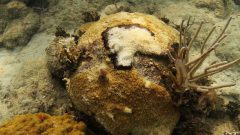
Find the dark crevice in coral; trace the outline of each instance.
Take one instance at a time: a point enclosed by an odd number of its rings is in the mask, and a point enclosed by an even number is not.
[[[175,127],[175,129],[172,135],[212,135],[213,133],[211,132],[210,125],[200,116],[201,117],[195,116],[189,116],[189,118],[185,119],[187,118],[180,117],[182,118],[178,121],[182,121]]]
[[[180,117],[179,121],[175,127],[174,131],[173,131],[172,135],[194,135],[198,134],[211,135],[210,129],[209,125],[206,125],[202,119],[207,116],[198,111],[198,110],[197,106],[199,97],[201,96],[201,93],[197,92],[193,91],[195,90],[190,90],[183,93],[177,93],[173,88],[173,82],[166,76],[164,76],[161,83],[163,83],[171,95],[173,103],[174,103],[177,108],[179,108],[180,113]]]
[[[81,14],[84,16],[83,19],[85,22],[91,22],[98,21],[100,18],[100,16],[98,12],[96,11],[88,11]]]
[[[200,103],[200,99],[202,99],[204,95],[202,93],[194,91],[195,90],[190,90],[180,94],[178,93],[172,94],[172,99],[176,106],[179,108],[180,112],[180,119],[173,132],[173,135],[212,135],[212,131],[211,126],[206,122],[206,118],[210,118],[211,113],[214,112],[212,109],[211,101],[203,101],[203,103]]]
[[[101,85],[106,86],[108,83],[109,85],[109,78],[107,77],[108,71],[104,69],[100,69],[100,74],[99,72],[98,80]]]
[[[72,111],[69,113],[73,113],[74,117],[75,115],[75,120],[78,121],[82,121],[87,125],[88,131],[86,135],[112,135],[99,123],[98,123],[94,116],[90,116],[86,114],[75,109],[75,107],[72,107],[70,111]]]
[[[109,36],[107,32],[109,31],[109,28],[102,33],[102,38],[104,45],[105,49],[108,50],[110,49],[109,46],[108,40]]]
[[[57,37],[61,36],[67,38],[65,37],[70,37],[70,34],[65,31],[62,27],[58,26],[56,29],[55,36]]]
[[[164,54],[165,53],[161,54],[157,55],[158,54],[147,54],[139,52],[138,52],[134,55],[138,56],[137,55],[145,56],[145,57],[154,59],[158,61],[158,60],[162,62],[163,63],[165,64],[163,65],[169,65],[170,64],[169,61],[170,61],[168,55]]]
[[[226,108],[228,109],[226,111],[227,113],[235,124],[237,125],[239,130],[240,130],[240,103],[238,102],[234,102],[230,101]]]
[[[173,56],[177,56],[176,55],[179,49],[179,43],[175,43],[171,45],[172,50],[171,53]]]
[[[170,20],[166,17],[165,16],[161,18],[160,19],[167,24],[171,23],[170,22]]]

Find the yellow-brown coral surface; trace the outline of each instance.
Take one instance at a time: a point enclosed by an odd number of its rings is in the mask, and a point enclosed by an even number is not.
[[[47,114],[43,113],[39,113],[35,114],[31,114],[21,115],[17,116],[9,121],[7,123],[0,126],[0,134],[3,135],[41,135],[85,135],[85,131],[86,125],[82,122],[80,122],[74,121],[72,116],[66,114],[62,116],[51,116]]]
[[[167,51],[172,43],[177,42],[178,42],[179,39],[178,32],[174,29],[166,24],[155,17],[154,16],[140,13],[131,13],[121,12],[119,13],[107,16],[95,23],[89,23],[80,27],[80,30],[86,32],[82,36],[79,41],[79,44],[84,45],[94,45],[93,42],[98,42],[101,46],[103,45],[102,38],[102,33],[109,28],[120,26],[126,26],[137,25],[140,27],[148,29],[149,31],[153,33],[157,41],[161,42],[161,49],[162,47],[164,51]]]
[[[175,107],[173,106],[170,95],[160,82],[162,79],[162,71],[167,70],[167,58],[162,56],[171,48],[171,45],[178,41],[178,32],[173,28],[153,16],[139,13],[127,13],[123,12],[108,16],[107,16],[97,22],[80,27],[79,33],[85,32],[80,38],[77,46],[85,50],[85,54],[78,68],[70,77],[67,84],[68,91],[73,102],[77,108],[79,110],[93,117],[108,131],[114,135],[126,135],[130,133],[135,134],[148,134],[155,133],[167,135],[170,134],[178,120],[179,114]],[[149,31],[155,40],[160,44],[157,47],[163,52],[155,53],[143,49],[148,49],[153,44],[146,44],[136,51],[132,60],[132,64],[130,68],[119,68],[115,66],[113,52],[110,52],[105,41],[109,40],[108,37],[103,33],[114,27],[120,27],[124,26],[123,30],[128,30],[132,26]],[[139,39],[140,38],[132,36],[132,39]],[[139,48],[136,45],[130,49]],[[138,54],[139,49],[142,51]],[[158,126],[157,131],[154,129]],[[131,35],[126,36],[131,38]],[[149,54],[145,52],[150,52]]]

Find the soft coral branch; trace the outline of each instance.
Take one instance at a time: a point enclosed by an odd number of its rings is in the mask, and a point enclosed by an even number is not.
[[[201,50],[201,55],[196,58],[190,61],[189,60],[190,51],[203,26],[203,22],[202,21],[192,39],[188,42],[187,39],[187,34],[188,30],[190,27],[190,18],[187,22],[186,26],[184,26],[184,21],[182,21],[180,28],[180,41],[179,46],[177,50],[177,54],[172,56],[171,52],[168,53],[169,57],[173,62],[175,67],[176,73],[176,75],[173,75],[173,73],[170,73],[170,77],[174,84],[174,88],[178,91],[180,92],[184,92],[187,90],[194,89],[198,91],[203,92],[214,89],[217,89],[225,87],[230,87],[236,85],[234,84],[228,84],[217,86],[204,86],[198,85],[197,81],[200,79],[213,75],[227,69],[231,67],[235,64],[240,62],[240,58],[230,62],[223,61],[209,66],[205,68],[203,72],[197,75],[196,74],[197,71],[203,63],[208,57],[210,53],[216,49],[227,36],[226,34],[225,34],[228,27],[232,18],[230,18],[227,22],[220,34],[209,47],[205,49],[205,47],[208,41],[216,28],[217,27],[213,27],[207,36],[202,45]]]

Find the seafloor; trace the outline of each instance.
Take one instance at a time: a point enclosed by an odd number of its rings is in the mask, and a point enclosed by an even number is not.
[[[154,15],[160,18],[168,18],[171,24],[180,24],[182,20],[191,17],[197,26],[202,20],[204,23],[203,30],[197,40],[200,43],[202,37],[206,36],[209,30],[213,26],[217,26],[217,30],[220,31],[221,27],[225,24],[229,17],[234,17],[227,31],[228,37],[224,40],[224,44],[217,49],[203,66],[203,67],[215,61],[222,60],[232,60],[240,57],[240,0],[122,0],[118,1],[110,0],[41,0],[38,2],[25,1],[28,7],[34,10],[33,12],[37,13],[40,24],[31,24],[39,27],[32,35],[29,41],[25,42],[15,41],[20,43],[8,46],[0,45],[0,123],[16,115],[21,114],[42,112],[46,112],[50,114],[59,115],[69,110],[72,105],[63,86],[57,80],[53,80],[51,75],[48,70],[46,64],[46,54],[45,49],[53,41],[56,28],[58,25],[67,31],[71,32],[86,21],[86,17],[83,13],[88,11],[107,12],[113,13],[122,11],[135,12],[140,12]],[[217,93],[224,98],[225,102],[232,101],[240,103],[240,65],[238,64],[225,71],[212,76],[213,84],[222,84],[226,82],[236,83],[236,86],[220,89]],[[116,11],[110,8],[106,9],[107,6],[118,2],[122,3],[123,8]],[[3,8],[10,0],[0,0],[0,8]],[[0,22],[4,20],[4,12],[0,11]],[[4,36],[4,32],[0,31],[0,37]],[[17,23],[10,19],[8,23]],[[198,50],[200,47],[194,47],[194,50]],[[192,51],[193,58],[196,54]]]

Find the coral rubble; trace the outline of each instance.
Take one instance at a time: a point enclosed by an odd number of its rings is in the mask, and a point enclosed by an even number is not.
[[[69,115],[65,114],[61,116],[51,116],[47,114],[43,113],[39,113],[35,114],[29,114],[16,116],[16,117],[8,121],[4,124],[0,126],[0,134],[5,135],[22,134],[26,134],[37,135],[35,134],[50,135],[54,134],[57,135],[85,135],[86,125],[82,122],[80,122],[74,121],[73,117]]]
[[[46,50],[46,52],[49,57],[48,58],[48,67],[51,73],[57,77],[62,78],[68,76],[69,72],[74,69],[78,67],[75,66],[78,66],[78,60],[82,52],[79,48],[76,47],[76,42],[75,37],[73,37],[66,33],[60,28],[58,28],[58,30],[55,35],[57,36],[52,43]]]

